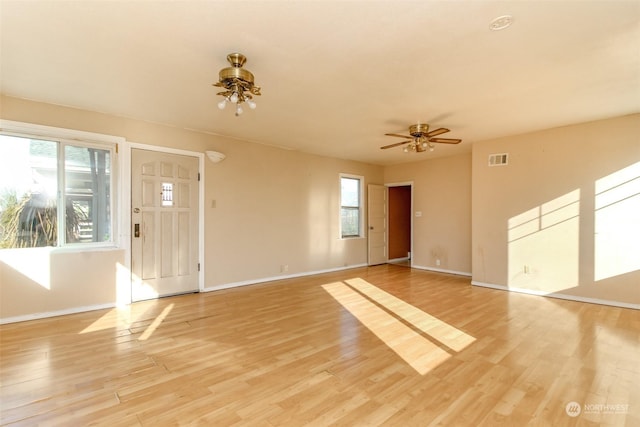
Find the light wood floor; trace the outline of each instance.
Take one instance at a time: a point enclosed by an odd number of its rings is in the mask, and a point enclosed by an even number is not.
[[[457,425],[462,426],[580,426],[613,425],[640,426],[640,311],[518,294],[470,286],[468,278],[384,265],[202,294],[188,295],[135,304],[120,310],[105,310],[1,326],[1,421],[3,425],[133,426],[192,425],[221,426],[378,425],[401,426]]]

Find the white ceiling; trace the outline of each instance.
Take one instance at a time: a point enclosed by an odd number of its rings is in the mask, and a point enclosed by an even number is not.
[[[8,95],[204,131],[240,139],[334,157],[352,159],[377,164],[393,164],[468,151],[475,141],[632,113],[640,111],[640,1],[156,1],[0,1],[1,48],[1,91]],[[259,107],[236,118],[232,109],[219,110],[216,83],[219,69],[227,67],[226,54],[238,51],[248,56],[245,68],[252,72],[264,95],[256,98]],[[460,146],[438,145],[435,152],[405,154],[400,147],[382,151],[378,147],[402,140],[383,135],[388,132],[405,133],[409,125],[418,122],[451,129],[444,137],[464,139]],[[507,14],[514,16],[513,26],[499,32],[488,29],[493,18]]]

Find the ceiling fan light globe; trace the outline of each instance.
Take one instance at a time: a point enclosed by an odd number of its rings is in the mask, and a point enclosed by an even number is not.
[[[249,99],[246,101],[248,105],[251,109],[255,109],[257,105],[256,104],[253,100]]]
[[[233,103],[237,103],[238,101],[238,94],[234,92],[231,96],[230,99],[231,102]]]
[[[217,104],[218,108],[222,110],[225,109],[227,101],[227,99],[225,98]]]

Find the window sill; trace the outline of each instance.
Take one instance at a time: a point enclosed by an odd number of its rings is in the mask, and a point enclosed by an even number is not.
[[[4,248],[0,249],[0,252],[7,251],[22,251],[26,252],[33,251],[47,251],[50,253],[72,253],[93,252],[104,251],[102,252],[121,250],[125,249],[114,244],[106,244],[104,245],[78,246],[52,247],[54,246],[37,247],[23,248]]]

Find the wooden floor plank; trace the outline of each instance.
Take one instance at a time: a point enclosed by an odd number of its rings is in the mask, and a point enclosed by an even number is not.
[[[73,425],[146,426],[178,425],[387,425],[392,426],[461,425],[487,426],[558,425],[633,425],[640,420],[640,311],[531,296],[471,286],[467,277],[422,271],[395,265],[381,265],[200,294],[185,295],[133,304],[125,308],[90,312],[0,326],[0,425]],[[583,413],[573,418],[565,410],[569,402],[578,402]]]

